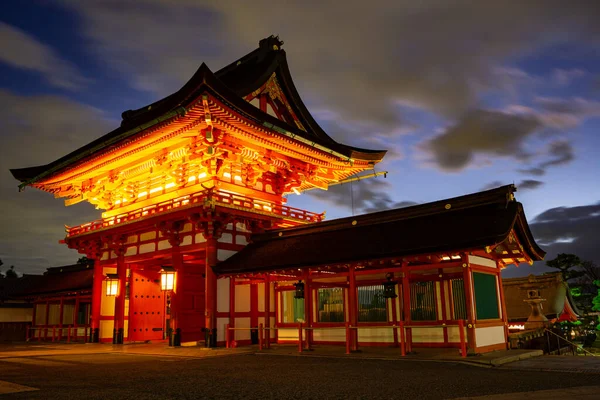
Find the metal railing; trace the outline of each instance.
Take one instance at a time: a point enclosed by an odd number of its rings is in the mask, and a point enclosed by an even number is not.
[[[189,208],[194,206],[212,204],[241,209],[252,212],[272,215],[304,222],[321,222],[325,217],[324,212],[320,214],[259,199],[255,199],[237,194],[218,190],[211,190],[184,196],[138,209],[109,218],[100,219],[73,227],[65,226],[67,237],[83,234],[144,218],[168,212],[181,207]]]
[[[465,332],[465,322],[459,319],[457,325],[449,325],[445,324],[437,325],[405,325],[402,320],[397,324],[376,326],[377,329],[388,329],[399,330],[399,334],[400,340],[398,344],[400,348],[401,356],[405,356],[412,351],[412,328],[446,328],[455,326],[459,328],[460,348],[460,353],[463,358],[467,357],[467,342]],[[346,354],[351,354],[353,351],[358,349],[358,338],[352,344],[351,333],[352,329],[358,331],[363,326],[353,326],[346,322],[344,326],[324,327],[314,327],[304,326],[300,321],[297,326],[298,328],[298,352],[308,351],[312,350],[312,344],[308,332],[319,330],[336,330],[345,329]],[[277,327],[264,327],[262,323],[257,327],[239,328],[232,327],[228,324],[225,325],[226,347],[231,348],[234,340],[231,336],[231,332],[238,330],[258,330],[258,338],[259,350],[270,347],[271,334],[265,342],[264,335],[265,331],[284,329],[294,329],[290,327],[281,328]]]
[[[560,340],[564,341],[570,345],[572,349],[574,354],[575,349],[580,350],[585,353],[586,357],[588,354],[594,357],[597,355],[588,351],[584,349],[582,345],[578,345],[555,333],[548,329],[544,329],[546,336],[548,347],[548,353],[550,353],[550,334],[554,335],[557,339],[557,349],[558,355],[561,355],[561,351]]]

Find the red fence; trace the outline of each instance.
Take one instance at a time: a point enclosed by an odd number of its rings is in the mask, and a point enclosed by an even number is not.
[[[52,341],[52,342],[65,340],[66,342],[79,341],[87,341],[89,330],[89,325],[37,325],[35,326],[29,326],[27,330],[26,339],[28,341],[34,340],[41,341]]]
[[[228,192],[216,190],[209,192],[206,191],[173,199],[153,205],[145,207],[112,217],[104,219],[100,219],[77,226],[71,227],[66,227],[68,237],[82,234],[136,220],[160,214],[182,207],[190,207],[212,203],[226,207],[232,207],[242,209],[246,211],[270,214],[284,218],[307,222],[318,222],[323,220],[325,216],[324,213],[319,214],[296,208],[280,205],[272,202],[251,198]]]

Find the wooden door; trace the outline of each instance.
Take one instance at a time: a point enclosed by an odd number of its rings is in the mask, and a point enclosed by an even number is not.
[[[158,271],[132,271],[130,283],[131,288],[130,293],[129,322],[129,337],[131,341],[137,341],[158,340],[163,339],[163,332],[165,328],[165,321],[164,317],[165,307],[165,301],[164,294],[160,288],[160,276]]]

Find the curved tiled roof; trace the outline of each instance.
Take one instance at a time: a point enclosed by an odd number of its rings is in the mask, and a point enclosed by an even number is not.
[[[532,260],[541,260],[546,253],[537,246],[528,228],[522,205],[513,199],[512,194],[516,189],[512,184],[492,190],[415,206],[306,225],[252,236],[251,244],[216,267],[217,273],[226,274],[267,271],[278,269],[297,268],[374,259],[470,249],[480,249],[504,242],[514,228],[519,238],[525,239],[528,244],[524,249]]]
[[[27,185],[61,171],[84,160],[90,155],[106,151],[127,139],[133,138],[145,129],[160,122],[167,121],[187,112],[185,107],[190,105],[204,93],[210,93],[242,115],[260,125],[289,132],[296,136],[325,147],[347,157],[371,161],[380,161],[387,152],[382,150],[368,150],[345,145],[337,142],[327,135],[314,119],[302,101],[293,83],[287,63],[285,52],[280,47],[282,43],[278,38],[272,36],[260,41],[259,48],[215,73],[203,64],[186,84],[178,91],[158,101],[136,110],[124,111],[121,126],[94,141],[47,165],[10,170],[18,181],[24,182],[21,186]],[[274,72],[290,104],[306,131],[299,129],[264,112],[245,101],[243,97],[262,86]]]

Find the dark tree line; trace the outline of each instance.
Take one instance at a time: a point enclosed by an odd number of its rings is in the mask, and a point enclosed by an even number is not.
[[[583,333],[595,330],[600,330],[600,325],[596,313],[600,311],[600,266],[590,261],[581,260],[578,256],[571,254],[567,254],[561,253],[554,259],[547,262],[547,266],[558,269],[562,274],[564,279],[568,284],[570,289],[570,293],[576,305],[583,315],[580,315],[580,320],[574,324],[569,323],[569,328],[583,328]]]
[[[5,279],[9,279],[18,278],[18,274],[16,272],[13,265],[9,269],[8,268],[4,274],[3,274],[1,268],[0,270],[0,279],[4,278]],[[4,264],[0,258],[0,267],[2,267]]]

